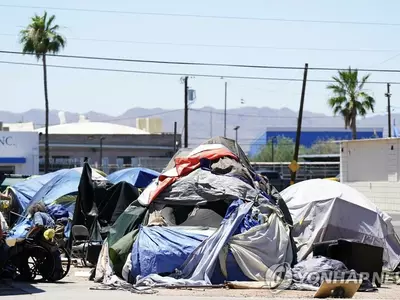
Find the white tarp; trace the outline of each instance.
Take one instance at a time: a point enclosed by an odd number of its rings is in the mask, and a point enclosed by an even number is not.
[[[357,240],[364,243],[384,247],[384,267],[392,271],[400,264],[400,243],[392,225],[390,216],[380,210],[362,194],[347,185],[326,179],[313,179],[294,184],[280,193],[287,205],[292,216],[294,225],[293,236],[298,243],[299,250],[298,255],[299,260],[306,259],[312,252],[312,243],[339,239],[340,238]]]

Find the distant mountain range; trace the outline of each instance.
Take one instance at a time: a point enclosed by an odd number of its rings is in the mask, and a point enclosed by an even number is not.
[[[253,139],[261,135],[268,127],[275,126],[284,127],[297,125],[297,112],[286,108],[278,109],[274,109],[266,107],[241,107],[243,108],[227,109],[227,136],[234,138],[235,134],[233,127],[240,126],[238,133],[239,142],[244,148],[248,148]],[[152,109],[138,108],[133,108],[128,110],[122,115],[115,117],[93,111],[83,114],[89,120],[95,122],[108,122],[132,126],[136,127],[136,118],[145,117],[160,117],[163,121],[163,130],[167,132],[172,132],[175,120],[178,124],[178,133],[183,133],[183,122],[184,116],[183,109],[177,110],[168,110],[157,108]],[[211,136],[224,135],[224,110],[207,107],[191,109],[189,113],[189,146],[195,146]],[[28,122],[34,122],[36,127],[43,127],[45,121],[44,110],[37,109],[33,109],[22,113],[13,113],[5,111],[0,111],[0,120],[5,123]],[[322,114],[304,111],[302,127],[344,127],[342,118],[329,116]],[[383,115],[375,115],[364,119],[359,122],[358,126],[380,128],[384,127],[387,132],[387,116]],[[78,113],[65,112],[66,123],[79,121],[79,117]],[[50,124],[55,125],[60,123],[57,110],[52,110],[50,114]],[[400,114],[393,114],[392,119],[400,119]]]

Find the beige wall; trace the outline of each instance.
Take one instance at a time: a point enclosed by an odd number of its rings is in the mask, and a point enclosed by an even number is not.
[[[400,183],[399,179],[400,167],[400,139],[394,138],[388,139],[364,140],[343,142],[341,146],[341,160],[340,167],[341,181],[356,189],[362,193],[384,211],[393,211],[400,212]]]

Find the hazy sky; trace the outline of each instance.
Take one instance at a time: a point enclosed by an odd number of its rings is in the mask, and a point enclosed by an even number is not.
[[[27,24],[34,13],[42,13],[43,9],[35,8],[7,7],[1,5],[39,6],[48,7],[47,12],[56,14],[57,20],[69,42],[63,54],[98,56],[152,60],[168,60],[244,64],[302,66],[308,61],[310,67],[346,67],[400,69],[400,42],[398,38],[400,30],[398,15],[400,3],[394,0],[377,1],[365,0],[308,1],[230,0],[217,0],[187,1],[179,0],[115,1],[93,0],[80,1],[18,0],[2,0],[0,4],[0,50],[20,50],[17,34]],[[136,106],[151,108],[156,107],[174,109],[183,107],[183,86],[180,82],[180,76],[166,76],[59,69],[49,68],[49,95],[51,108],[78,112],[95,111],[116,115]],[[38,67],[0,64],[0,85],[1,109],[19,112],[34,108],[44,108],[42,69]],[[297,111],[301,87],[301,82],[283,82],[260,80],[243,80],[229,79],[228,101],[230,108],[239,107],[243,98],[247,106],[287,107]],[[166,72],[250,76],[293,78],[302,78],[302,71],[263,70],[208,67],[192,67],[80,60],[60,58],[49,58],[49,64]],[[190,78],[190,86],[197,91],[196,107],[211,106],[222,109],[224,97],[224,80],[219,78],[196,78]],[[326,104],[327,94],[324,83],[308,83],[305,109],[317,112],[330,113]],[[186,17],[58,10],[53,8],[78,8],[132,12],[188,14],[236,17],[231,19]],[[245,20],[240,17],[309,20],[395,23],[389,26],[272,21],[260,20]],[[367,85],[377,100],[377,112],[382,113],[386,108],[385,85],[371,85]],[[400,81],[400,74],[372,73],[372,81]],[[34,57],[0,54],[0,61],[35,62]],[[329,79],[335,72],[309,71],[309,79]],[[392,85],[392,104],[400,106],[400,86]]]

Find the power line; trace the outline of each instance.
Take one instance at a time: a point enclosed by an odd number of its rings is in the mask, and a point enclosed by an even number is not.
[[[153,64],[176,65],[199,66],[207,66],[226,67],[249,68],[274,69],[280,69],[299,70],[304,68],[299,67],[281,66],[280,67],[274,66],[264,66],[237,64],[227,64],[215,63],[193,62],[173,61],[151,60],[126,59],[122,58],[103,57],[87,56],[70,55],[58,54],[47,54],[47,56],[66,58],[80,59],[95,60],[99,60],[119,62],[145,63]],[[29,53],[25,53],[18,51],[12,51],[0,50],[0,53],[6,54],[17,55],[36,55]]]
[[[240,76],[228,75],[220,75],[200,73],[183,73],[169,72],[149,71],[131,70],[123,69],[107,68],[85,67],[72,66],[47,64],[46,66],[52,68],[73,69],[93,71],[117,72],[126,73],[144,74],[151,75],[176,76],[180,76],[185,75],[194,77],[215,78],[237,79],[250,80],[258,80],[281,81],[288,81],[299,82],[303,79],[291,78],[269,77]],[[40,64],[22,62],[0,61],[0,64],[20,65],[42,67],[42,65]],[[317,79],[307,79],[307,82],[324,83],[334,83],[335,81],[331,80]],[[387,82],[379,81],[368,81],[368,84],[387,84]],[[393,82],[392,80],[391,85],[400,85],[400,82]]]
[[[214,44],[173,43],[175,42],[158,42],[144,41],[122,40],[99,39],[91,38],[74,38],[69,37],[68,40],[84,41],[91,42],[113,43],[136,44],[153,45],[157,45],[187,47],[196,47],[219,48],[231,48],[244,49],[277,50],[300,51],[316,51],[339,52],[357,52],[390,53],[399,53],[400,51],[399,49],[362,49],[340,48],[309,48],[287,47],[264,46],[250,45],[249,46],[243,45]],[[0,33],[1,36],[5,36],[16,37],[16,34]]]
[[[63,65],[59,65],[47,64],[46,66],[50,68],[75,69],[82,70],[94,71],[117,72],[126,73],[145,74],[152,75],[175,76],[180,76],[185,75],[194,77],[215,78],[239,79],[248,80],[258,80],[281,81],[288,81],[299,82],[303,79],[291,78],[269,77],[240,76],[228,75],[220,75],[200,73],[183,73],[169,72],[149,71],[131,70],[123,69],[107,68],[85,67]],[[0,64],[20,65],[29,66],[42,67],[42,65],[40,64],[21,62],[0,61]],[[315,79],[308,79],[307,82],[324,83],[334,83],[335,81],[331,80]],[[387,82],[379,81],[369,81],[368,84],[387,84]],[[400,85],[400,82],[391,82],[392,85]]]
[[[0,7],[14,8],[31,9],[51,10],[68,11],[80,12],[103,13],[124,14],[137,15],[156,16],[173,17],[196,18],[218,19],[225,20],[259,21],[280,22],[303,23],[337,24],[346,25],[358,25],[381,26],[400,26],[400,23],[376,22],[364,22],[350,21],[328,20],[320,20],[298,19],[274,18],[252,17],[231,16],[213,15],[188,14],[176,13],[143,12],[134,11],[112,10],[89,9],[83,8],[64,8],[60,7],[40,6],[29,6],[5,4],[0,4]]]
[[[47,54],[47,56],[53,57],[68,58],[77,59],[96,60],[109,61],[120,62],[143,63],[155,64],[170,65],[200,66],[226,67],[239,68],[271,69],[292,70],[303,70],[305,67],[285,66],[257,65],[239,64],[208,63],[206,62],[192,62],[176,61],[154,60],[143,60],[135,59],[117,58],[107,57],[85,56],[72,55],[54,54]],[[396,69],[362,69],[358,68],[357,71],[368,72],[398,73],[400,73],[400,70]],[[309,67],[308,70],[323,71],[334,71],[347,70],[348,68],[317,67],[316,67]],[[0,50],[0,53],[4,54],[17,55],[36,55],[31,53],[25,53],[18,51],[14,51]],[[295,79],[299,81],[302,81],[302,79]]]

